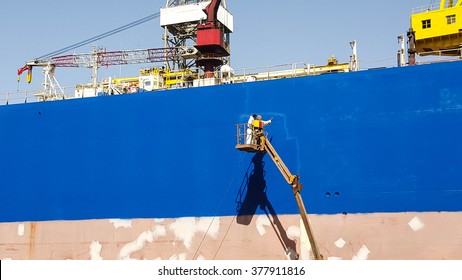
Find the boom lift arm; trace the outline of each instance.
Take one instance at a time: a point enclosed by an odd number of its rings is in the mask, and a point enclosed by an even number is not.
[[[321,255],[317,246],[311,226],[307,216],[307,214],[300,191],[302,189],[302,185],[299,181],[299,175],[293,175],[284,163],[272,145],[267,139],[264,135],[260,136],[261,146],[267,153],[271,158],[289,185],[290,184],[292,186],[292,190],[294,194],[298,208],[306,230],[315,259],[320,260],[322,259],[322,255]]]
[[[315,260],[321,260],[323,259],[316,242],[314,236],[307,214],[300,192],[302,188],[302,184],[299,181],[299,175],[293,175],[282,160],[268,139],[263,131],[259,131],[253,130],[253,138],[258,140],[251,144],[243,144],[243,140],[248,136],[244,133],[240,133],[241,129],[245,128],[241,131],[245,131],[246,124],[242,125],[238,125],[238,136],[237,134],[238,143],[236,149],[249,152],[267,152],[287,182],[292,186],[292,190],[295,197],[298,208],[312,249]]]

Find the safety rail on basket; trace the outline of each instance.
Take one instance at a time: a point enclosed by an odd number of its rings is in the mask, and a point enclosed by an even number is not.
[[[267,132],[262,129],[254,129],[253,127],[248,125],[247,123],[242,123],[244,124],[236,124],[236,145],[254,145],[256,146],[259,141],[257,140],[261,137],[259,136],[265,136],[263,137],[267,138]]]
[[[243,123],[245,124],[236,124],[236,140],[237,140],[236,144],[245,144],[245,142],[247,134],[247,123]]]

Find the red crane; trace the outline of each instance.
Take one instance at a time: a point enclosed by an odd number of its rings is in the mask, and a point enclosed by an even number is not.
[[[212,0],[206,7],[204,11],[207,15],[207,19],[204,23],[200,23],[197,28],[197,36],[196,47],[202,55],[196,61],[197,65],[204,67],[204,78],[213,78],[213,74],[216,67],[223,65],[223,56],[229,56],[229,52],[224,44],[224,33],[217,20],[217,15],[221,0]]]

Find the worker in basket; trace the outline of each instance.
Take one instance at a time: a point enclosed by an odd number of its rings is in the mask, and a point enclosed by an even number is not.
[[[257,115],[255,114],[254,114],[250,116],[248,121],[247,124],[246,135],[245,144],[253,144],[253,122],[257,119]]]
[[[270,120],[266,121],[262,120],[262,116],[261,115],[257,115],[256,119],[253,122],[253,143],[259,145],[260,145],[260,137],[263,133],[264,129],[264,127],[268,125],[272,122],[272,117]]]

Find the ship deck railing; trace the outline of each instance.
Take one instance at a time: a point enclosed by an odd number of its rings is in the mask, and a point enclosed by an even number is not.
[[[40,98],[43,98],[44,93],[43,89],[28,89],[26,90],[20,90],[0,93],[0,105],[7,105],[38,102]],[[71,92],[72,90],[72,95],[70,94],[61,95],[59,99],[68,99],[73,98],[73,93],[75,89],[75,86],[71,86],[67,87],[64,87],[65,92]]]
[[[255,67],[238,69],[234,70],[234,76],[232,79],[234,83],[242,82],[258,80],[265,80],[276,79],[280,77],[293,77],[310,74],[311,65],[307,63],[299,62],[300,63],[283,64],[264,66]]]
[[[349,72],[348,63],[319,66],[309,63],[299,62],[298,63],[282,64],[258,67],[245,68],[233,70],[225,76],[226,72],[222,72],[216,75],[221,79],[221,83],[240,83],[278,79],[296,77],[317,75],[325,73],[340,72]],[[43,96],[43,90],[38,89],[31,90],[18,90],[14,92],[8,92],[0,93],[0,106],[5,105],[37,102],[42,101],[40,96]],[[417,56],[416,64],[429,64],[433,63],[457,61],[462,59],[462,56],[447,56],[444,52],[455,52],[462,53],[462,47],[460,48],[451,50],[422,53]],[[68,86],[63,88],[64,94],[61,99],[85,98],[83,97],[75,97],[75,92],[76,86]],[[366,68],[362,68],[361,70],[369,70]],[[179,87],[173,87],[171,89],[181,88]],[[385,68],[394,66],[386,66]]]
[[[282,64],[238,69],[233,71],[234,75],[231,79],[234,83],[239,83],[243,82],[267,80],[287,78],[295,77],[316,75],[325,73],[340,72],[349,72],[349,63],[345,63],[332,65],[324,65],[320,66],[313,64],[302,62],[298,62],[299,63]]]
[[[232,75],[229,77],[225,77],[217,75],[222,81],[222,83],[239,83],[255,81],[260,81],[285,78],[320,74],[323,72],[322,67],[324,67],[302,62],[297,63],[283,64],[255,67],[238,69],[236,70],[232,70]],[[10,92],[0,93],[0,105],[5,105],[36,102],[41,101],[39,96],[43,96],[43,90],[36,89],[32,90],[19,90],[15,92]],[[75,96],[75,92],[76,86],[68,86],[63,88],[65,94],[63,99],[80,98]],[[164,89],[169,89],[182,88],[180,87],[173,87],[169,88],[161,88]],[[338,64],[342,66],[346,64]],[[219,74],[223,75],[223,71]]]
[[[411,14],[417,14],[429,11],[439,10],[440,6],[440,5],[439,1],[438,3],[434,3],[430,5],[419,6],[411,9]]]
[[[436,57],[437,58],[439,62],[442,58],[445,58],[445,62],[447,60],[453,61],[454,60],[458,60],[462,59],[462,47],[435,51],[421,52],[420,51],[419,56],[424,57],[429,57],[433,58],[434,61]]]

